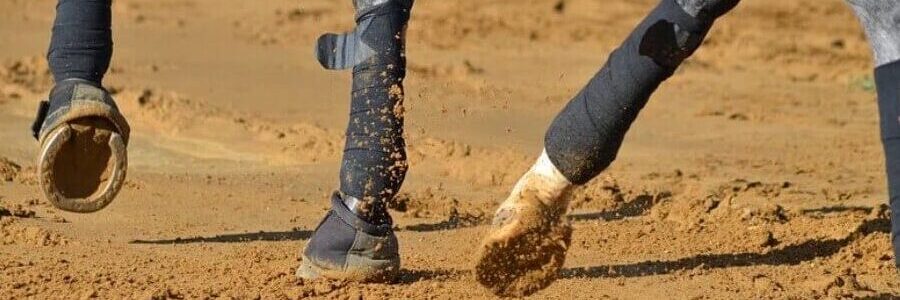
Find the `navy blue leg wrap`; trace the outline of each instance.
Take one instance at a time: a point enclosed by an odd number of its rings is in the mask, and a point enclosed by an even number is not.
[[[48,56],[50,68],[57,82],[67,79],[77,78],[91,81],[100,85],[109,66],[113,48],[111,29],[111,0],[59,0],[52,35]]]
[[[660,4],[642,21],[621,46],[612,52],[607,62],[580,93],[567,105],[550,126],[545,138],[545,149],[556,167],[573,183],[582,184],[592,179],[612,163],[627,131],[652,94],[663,81],[670,77],[678,66],[698,48],[713,23],[713,18],[696,18],[689,15],[673,0],[662,0]]]
[[[877,88],[880,117],[881,134],[885,152],[889,193],[889,200],[891,208],[892,238],[896,264],[900,267],[900,241],[897,237],[900,233],[900,60],[875,68],[875,76]]]
[[[368,23],[367,29],[359,33],[360,42],[375,51],[353,67],[353,80],[350,119],[348,127],[340,180],[340,190],[345,194],[371,204],[374,211],[383,211],[384,201],[395,196],[402,184],[407,170],[407,155],[405,149],[404,133],[403,102],[404,95],[402,82],[406,73],[406,61],[404,51],[404,31],[410,16],[412,1],[392,1],[360,11],[356,23]],[[378,224],[378,220],[370,220]]]

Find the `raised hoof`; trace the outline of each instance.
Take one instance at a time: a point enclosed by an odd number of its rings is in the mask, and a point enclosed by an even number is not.
[[[571,240],[572,228],[560,215],[540,206],[522,206],[515,209],[501,210],[495,220],[495,229],[484,241],[480,250],[475,268],[476,280],[498,296],[519,297],[530,295],[545,288],[557,279],[558,274],[564,263]]]
[[[75,120],[56,128],[44,138],[38,162],[38,175],[41,189],[45,196],[53,205],[61,210],[80,213],[89,213],[101,210],[112,202],[123,186],[127,168],[127,151],[123,137],[116,131],[114,126],[102,118],[89,117]]]

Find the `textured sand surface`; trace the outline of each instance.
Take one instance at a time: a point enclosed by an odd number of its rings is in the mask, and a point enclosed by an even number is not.
[[[0,0],[0,298],[200,299],[205,298],[270,299],[320,298],[337,299],[467,299],[494,298],[473,278],[474,253],[487,231],[493,210],[540,152],[543,133],[552,118],[591,76],[655,1],[539,0],[419,0],[410,23],[406,109],[411,168],[402,196],[393,205],[404,264],[400,281],[392,286],[297,281],[292,277],[303,244],[327,208],[329,194],[335,188],[349,101],[349,74],[323,71],[313,57],[313,42],[320,33],[352,28],[353,17],[351,1],[115,0],[114,8],[115,55],[106,82],[132,126],[128,182],[117,200],[100,213],[81,215],[58,212],[41,198],[34,174],[38,147],[28,131],[34,110],[52,83],[43,57],[53,16],[54,0]],[[655,95],[632,129],[616,162],[604,175],[574,192],[571,246],[559,280],[532,298],[724,299],[884,297],[900,293],[900,276],[894,268],[885,212],[886,192],[869,53],[864,36],[850,10],[839,0],[748,0],[716,25],[704,46]]]

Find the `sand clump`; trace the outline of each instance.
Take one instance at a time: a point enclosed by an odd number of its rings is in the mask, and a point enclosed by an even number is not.
[[[30,226],[26,226],[19,224],[13,218],[4,218],[0,220],[0,244],[5,245],[47,246],[56,246],[69,244],[68,240],[60,235],[38,227]]]
[[[25,88],[31,92],[36,93],[44,93],[48,92],[53,82],[53,78],[48,65],[47,61],[44,57],[34,56],[6,62],[0,70],[0,79],[8,83],[17,85]]]
[[[768,183],[738,179],[723,183],[711,188],[706,188],[701,185],[690,185],[681,192],[673,195],[679,201],[670,201],[664,205],[654,207],[652,214],[669,221],[674,221],[685,227],[705,226],[710,221],[718,222],[724,220],[741,220],[749,225],[763,225],[777,223],[782,224],[788,222],[793,214],[778,203],[782,200],[781,196],[784,190],[791,188],[791,184],[786,182]]]
[[[193,156],[209,158],[231,159],[268,160],[273,163],[305,163],[337,159],[343,144],[340,134],[313,124],[301,122],[284,124],[235,110],[209,106],[204,99],[197,99],[174,92],[151,88],[113,87],[111,91],[116,98],[120,107],[136,131],[151,131],[171,138],[175,141],[166,146]],[[202,142],[183,143],[187,132],[191,132],[191,139]]]
[[[136,88],[114,86],[108,89],[117,102],[119,107],[128,118],[130,122],[150,125],[155,129],[160,129],[173,134],[192,126],[196,126],[196,122],[221,114],[218,109],[205,106],[181,94],[149,88]]]
[[[60,235],[45,229],[39,227],[24,225],[19,222],[20,219],[30,219],[36,217],[36,212],[21,205],[14,205],[9,208],[0,206],[0,245],[48,246],[55,246],[68,244],[68,240]]]
[[[462,181],[482,186],[508,187],[514,183],[522,173],[526,170],[533,159],[519,153],[498,147],[494,148],[488,147],[477,147],[463,143],[424,136],[415,136],[410,139],[408,153],[410,164],[414,166],[419,164],[439,167],[442,175]]]
[[[475,216],[479,219],[483,219],[485,212],[483,207],[477,203],[463,202],[458,198],[448,195],[446,190],[440,187],[435,188],[429,187],[424,188],[424,189],[402,192],[391,200],[388,204],[388,208],[414,218],[449,217],[462,214]]]
[[[0,181],[11,182],[18,177],[19,173],[22,169],[22,167],[10,160],[6,158],[0,157]]]

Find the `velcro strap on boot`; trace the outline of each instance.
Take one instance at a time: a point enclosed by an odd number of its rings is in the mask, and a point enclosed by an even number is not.
[[[393,18],[404,24],[409,20],[413,0],[356,0],[354,4],[357,10],[356,27],[353,31],[340,34],[328,33],[318,38],[316,53],[318,60],[324,68],[332,70],[343,70],[352,68],[375,55],[385,49],[377,49],[379,43],[372,43],[371,39],[365,38],[373,30],[386,30],[382,28],[371,28],[372,24],[376,18]],[[394,34],[390,35],[402,39],[404,34],[400,33],[399,35]]]
[[[639,46],[640,54],[653,58],[655,62],[665,67],[674,68],[681,64],[684,60],[692,55],[702,42],[712,24],[712,20],[701,20],[690,15],[673,0],[663,0],[646,20],[658,19],[649,26],[644,33]]]
[[[49,101],[41,101],[39,104],[38,109],[36,113],[35,119],[31,127],[32,134],[35,139],[39,140],[41,128],[47,116],[49,109]]]

